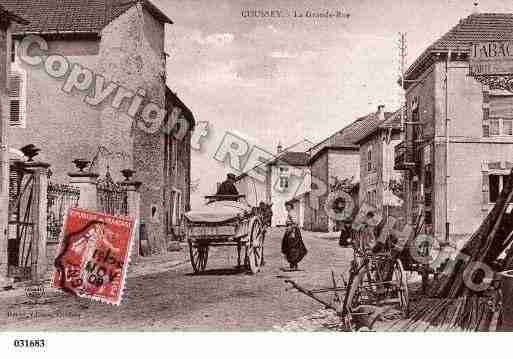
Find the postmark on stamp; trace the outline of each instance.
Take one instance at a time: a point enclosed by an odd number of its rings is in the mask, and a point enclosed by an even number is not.
[[[78,296],[116,305],[120,304],[122,297],[131,248],[133,242],[135,225],[134,220],[124,216],[115,216],[73,208],[69,210],[61,232],[58,254],[55,260],[55,269],[52,283],[53,287]]]

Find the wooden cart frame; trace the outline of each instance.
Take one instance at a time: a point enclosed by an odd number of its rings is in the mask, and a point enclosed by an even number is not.
[[[213,223],[209,222],[193,222],[185,219],[185,236],[189,246],[191,266],[196,274],[205,271],[208,260],[210,247],[233,246],[237,247],[238,259],[237,266],[241,268],[242,264],[241,254],[244,259],[244,264],[251,274],[255,274],[259,272],[261,267],[264,263],[264,244],[266,232],[266,226],[264,223],[264,219],[258,208],[253,208],[251,212],[243,216],[226,221]],[[218,200],[220,196],[206,196],[207,200]],[[231,196],[239,199],[245,197],[241,195],[239,196]],[[224,200],[226,196],[222,196]]]

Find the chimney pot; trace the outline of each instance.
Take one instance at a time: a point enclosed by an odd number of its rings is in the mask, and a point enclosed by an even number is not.
[[[473,6],[473,12],[471,13],[475,14],[479,14],[479,1],[474,1]]]
[[[378,109],[376,115],[379,119],[380,121],[384,121],[385,117],[384,119],[384,111],[385,105],[378,105]]]

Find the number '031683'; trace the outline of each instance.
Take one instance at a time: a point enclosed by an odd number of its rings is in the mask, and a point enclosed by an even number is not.
[[[21,348],[44,348],[46,345],[46,341],[43,339],[15,339],[13,343],[14,347]]]

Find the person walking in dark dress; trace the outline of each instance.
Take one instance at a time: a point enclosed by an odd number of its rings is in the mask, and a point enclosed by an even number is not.
[[[288,213],[286,223],[286,228],[284,236],[282,242],[281,250],[284,255],[289,263],[291,270],[298,270],[298,263],[307,255],[307,250],[302,239],[301,232],[296,222],[291,213],[293,208],[292,204],[288,203],[285,206]]]

